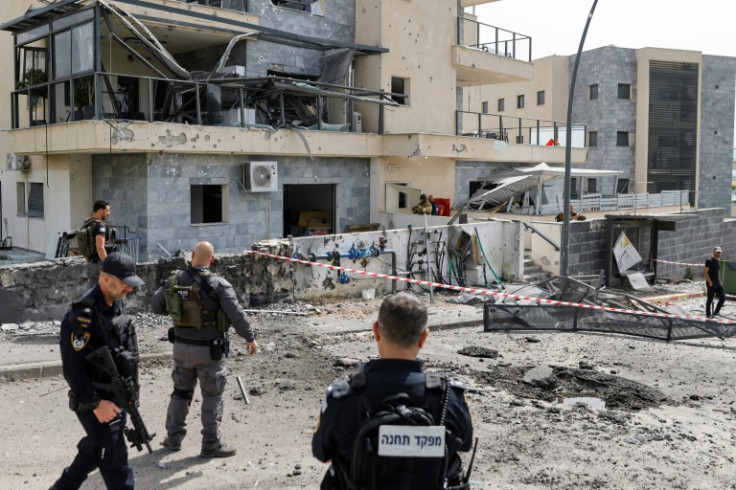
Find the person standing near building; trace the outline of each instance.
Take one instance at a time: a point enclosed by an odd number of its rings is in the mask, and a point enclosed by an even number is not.
[[[433,208],[432,204],[428,200],[428,196],[425,194],[420,194],[420,202],[412,208],[413,214],[432,214]]]
[[[209,242],[203,241],[197,244],[192,252],[191,267],[184,271],[175,271],[154,294],[151,300],[152,311],[159,314],[169,314],[172,318],[174,325],[169,331],[169,340],[173,342],[173,368],[172,375],[174,386],[167,412],[166,426],[167,436],[161,444],[173,451],[178,451],[187,433],[186,419],[198,380],[202,396],[201,418],[203,427],[200,457],[204,458],[227,457],[236,455],[236,448],[222,442],[220,425],[224,407],[223,395],[226,383],[226,369],[225,362],[229,349],[228,330],[231,324],[239,335],[245,339],[246,348],[250,355],[256,354],[258,347],[251,327],[230,283],[223,278],[211,273],[208,268],[215,261],[214,248]]]
[[[82,225],[85,232],[79,239],[87,243],[80,243],[80,247],[87,263],[87,270],[88,284],[90,288],[96,284],[100,271],[100,265],[108,255],[108,251],[113,251],[113,244],[109,243],[111,240],[110,229],[107,225],[106,221],[110,215],[110,203],[103,200],[96,200],[93,206],[93,215]]]
[[[721,281],[720,266],[720,259],[722,252],[722,248],[717,246],[713,248],[712,257],[706,260],[705,265],[704,273],[706,281],[707,298],[705,307],[706,309],[706,317],[711,317],[718,316],[722,307],[725,302],[725,292]],[[712,310],[713,301],[716,296],[719,298],[714,310]]]
[[[86,434],[77,445],[78,452],[70,466],[64,469],[61,476],[51,488],[55,490],[78,489],[93,470],[98,468],[107,488],[134,489],[134,475],[128,460],[127,446],[124,435],[126,420],[126,409],[113,403],[112,394],[99,387],[111,381],[111,376],[93,365],[88,356],[101,347],[107,346],[120,373],[124,368],[137,384],[137,372],[139,357],[135,329],[125,313],[122,301],[133,288],[142,285],[143,281],[136,275],[134,259],[124,253],[112,253],[103,260],[97,284],[73,304],[61,323],[60,346],[64,377],[69,385],[69,406],[76,414]]]
[[[470,413],[464,397],[465,387],[461,383],[423,372],[422,363],[417,357],[429,335],[427,310],[419,299],[406,293],[397,293],[386,298],[382,303],[372,329],[380,359],[370,360],[349,380],[336,380],[326,389],[317,426],[312,437],[312,453],[319,461],[332,463],[322,482],[321,489],[346,488],[418,488],[425,489],[444,488],[440,471],[447,477],[451,486],[459,484],[463,478],[461,462],[457,452],[471,450],[473,429]],[[443,462],[409,457],[391,458],[394,465],[384,466],[381,475],[372,470],[373,486],[360,480],[345,484],[363,465],[356,462],[355,443],[370,416],[378,411],[391,396],[396,394],[407,395],[418,406],[433,415],[433,425],[444,425],[448,432]]]

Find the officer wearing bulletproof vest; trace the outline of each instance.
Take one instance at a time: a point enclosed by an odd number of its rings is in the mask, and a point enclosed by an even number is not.
[[[70,466],[64,469],[61,476],[51,488],[59,490],[78,489],[93,470],[99,469],[107,488],[134,489],[134,475],[128,460],[128,453],[123,430],[126,423],[126,409],[113,403],[111,393],[95,386],[110,382],[110,376],[90,363],[87,356],[100,347],[107,346],[112,353],[117,369],[121,375],[137,380],[139,357],[135,330],[129,318],[124,312],[122,299],[135,287],[144,283],[136,274],[134,260],[128,255],[116,252],[108,255],[102,263],[98,283],[75,302],[61,323],[60,346],[64,376],[69,385],[70,408],[74,410],[86,434],[77,445],[78,452]]]
[[[224,358],[228,355],[229,343],[227,331],[231,324],[237,333],[246,340],[246,347],[250,355],[257,353],[257,344],[251,327],[230,283],[223,278],[211,273],[208,268],[215,260],[214,249],[210,242],[202,241],[192,250],[191,265],[186,271],[175,271],[154,294],[151,301],[152,311],[159,314],[169,314],[175,326],[169,330],[169,340],[173,342],[173,357],[174,365],[172,375],[174,386],[168,409],[166,423],[167,438],[161,444],[173,451],[178,451],[187,433],[186,421],[196,385],[199,380],[202,399],[201,416],[203,428],[200,456],[204,458],[235,456],[236,449],[222,442],[220,426],[224,405],[223,397],[227,372]]]
[[[456,381],[449,381],[436,375],[425,374],[417,357],[429,334],[426,308],[416,297],[405,293],[397,293],[385,299],[380,308],[377,321],[373,323],[372,329],[380,358],[369,361],[349,380],[337,380],[327,387],[321,407],[319,421],[312,438],[312,453],[318,460],[332,463],[322,482],[321,489],[356,488],[345,483],[354,455],[354,441],[367,416],[366,410],[375,411],[388,396],[404,392],[417,404],[436,414],[437,409],[430,400],[442,400],[447,393],[445,427],[453,436],[446,439],[448,454],[446,474],[451,485],[463,484],[461,463],[457,452],[471,450],[473,429],[469,410],[464,397],[464,385]],[[403,469],[400,477],[394,478],[390,475],[377,475],[385,478],[375,488],[390,489],[422,488],[427,489],[441,488],[436,472],[409,458],[399,458],[414,466]]]
[[[111,213],[109,202],[102,200],[96,200],[93,206],[93,215],[84,223],[83,227],[92,226],[91,234],[94,241],[88,256],[85,256],[87,267],[88,286],[91,288],[96,284],[99,276],[100,265],[110,252],[115,251],[114,243],[111,243],[111,229],[106,222]],[[82,237],[79,239],[86,239],[86,237]]]

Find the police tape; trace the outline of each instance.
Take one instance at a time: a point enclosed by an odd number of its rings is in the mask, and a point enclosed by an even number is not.
[[[689,263],[669,261],[658,259],[651,259],[652,261],[665,263],[672,264],[692,266],[699,267],[705,267],[704,263],[697,264],[695,263]],[[736,261],[728,260],[719,260],[719,262],[727,264],[736,264]]]
[[[686,320],[694,320],[728,324],[736,323],[736,321],[719,318],[707,318],[700,316],[679,315],[662,313],[632,310],[595,305],[584,304],[512,294],[496,291],[445,284],[402,277],[339,266],[272,254],[253,250],[245,250],[244,254],[261,256],[272,259],[285,261],[355,274],[381,279],[386,279],[395,281],[475,294],[495,296],[523,301],[532,301],[542,305],[564,306],[610,312],[622,313],[660,318],[666,318]]]
[[[657,259],[651,259],[652,261],[670,264],[685,265],[687,266],[704,267],[704,264],[687,263],[681,262],[669,261]]]

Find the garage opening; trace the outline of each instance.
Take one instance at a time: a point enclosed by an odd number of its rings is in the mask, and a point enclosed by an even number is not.
[[[325,235],[335,233],[336,185],[332,184],[294,184],[283,186],[284,198],[283,211],[284,237],[290,235],[294,237],[302,236]]]

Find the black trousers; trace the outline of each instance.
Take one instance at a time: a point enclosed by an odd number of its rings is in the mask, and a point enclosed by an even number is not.
[[[710,316],[718,314],[726,299],[724,289],[721,284],[715,284],[712,286],[708,286],[706,282],[707,291],[706,310],[706,316]],[[716,305],[715,310],[712,310],[712,306],[715,295],[718,297],[718,302]]]
[[[75,412],[86,433],[77,445],[78,451],[76,456],[70,466],[64,469],[62,475],[52,488],[59,490],[74,489],[79,489],[89,473],[99,468],[102,477],[108,489],[134,489],[134,477],[132,468],[128,461],[128,452],[123,430],[126,420],[126,412],[121,412],[118,417],[109,423],[99,423],[93,412]]]

